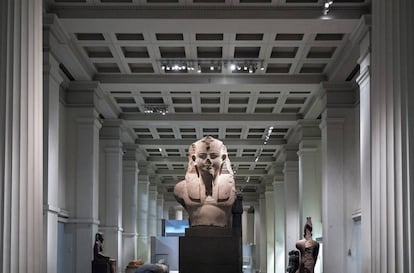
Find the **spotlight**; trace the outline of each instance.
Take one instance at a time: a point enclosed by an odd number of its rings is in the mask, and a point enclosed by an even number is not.
[[[235,64],[231,64],[230,67],[231,71],[234,71],[236,69],[236,65]]]
[[[255,72],[255,67],[252,65],[250,65],[249,68],[249,72],[250,74]]]
[[[331,5],[333,5],[333,0],[326,0],[324,4],[323,13],[323,15],[327,15],[329,12],[329,8],[330,10]]]

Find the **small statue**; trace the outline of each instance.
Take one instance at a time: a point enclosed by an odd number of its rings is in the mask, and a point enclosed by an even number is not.
[[[207,136],[193,143],[189,148],[189,159],[188,168],[184,180],[176,184],[174,191],[175,198],[187,211],[189,215],[189,222],[191,227],[198,226],[208,226],[231,227],[231,216],[232,206],[236,198],[235,183],[231,167],[226,148],[222,142],[210,136]]]
[[[103,235],[101,232],[97,232],[95,235],[94,254],[94,260],[103,260],[108,261],[109,259],[110,258],[104,255],[103,254],[103,242],[104,240]]]
[[[95,240],[93,252],[94,252],[94,259],[92,262],[92,273],[99,273],[103,272],[107,273],[116,273],[116,260],[104,255],[103,252],[103,240],[104,242],[103,234],[99,232],[98,231],[95,235]]]
[[[296,273],[299,267],[299,251],[293,250],[292,249],[289,253],[289,261],[288,266],[286,271],[289,273]]]
[[[307,217],[307,220],[304,227],[304,238],[296,243],[296,247],[300,252],[301,256],[299,269],[299,273],[314,273],[314,269],[317,259],[319,251],[319,243],[312,239],[312,224],[311,217]]]

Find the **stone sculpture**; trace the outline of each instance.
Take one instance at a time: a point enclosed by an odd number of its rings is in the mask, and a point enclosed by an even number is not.
[[[94,260],[92,262],[92,273],[116,273],[116,260],[109,257],[103,254],[103,246],[104,238],[102,233],[98,231],[95,235],[95,240],[93,252],[94,256]]]
[[[208,226],[231,227],[232,206],[236,198],[235,183],[230,163],[225,145],[220,141],[210,136],[207,136],[191,144],[189,148],[189,157],[188,168],[184,180],[176,184],[174,190],[174,194],[177,201],[185,208],[189,215],[190,226]]]
[[[296,247],[300,252],[301,256],[299,269],[298,273],[314,273],[314,269],[317,259],[319,251],[319,243],[312,239],[312,224],[311,217],[307,217],[307,220],[304,226],[304,238],[296,243]]]
[[[299,251],[293,250],[292,249],[289,253],[289,259],[288,266],[286,270],[289,273],[296,273],[299,267]]]

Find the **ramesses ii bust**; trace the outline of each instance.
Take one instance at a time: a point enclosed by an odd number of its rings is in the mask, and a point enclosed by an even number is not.
[[[189,215],[190,226],[206,226],[231,227],[232,206],[236,198],[235,183],[231,167],[226,148],[222,142],[210,136],[207,136],[191,144],[189,148],[189,157],[188,168],[184,180],[176,184],[174,190],[174,194],[177,201],[185,208]]]

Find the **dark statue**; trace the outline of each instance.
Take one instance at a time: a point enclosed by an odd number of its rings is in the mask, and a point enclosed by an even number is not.
[[[295,250],[291,250],[289,253],[289,259],[288,266],[286,271],[289,273],[296,273],[299,267],[299,251]]]
[[[95,241],[93,250],[94,256],[93,254],[94,259],[92,262],[92,273],[116,273],[116,260],[112,259],[109,257],[104,255],[103,252],[103,243],[104,241],[103,234],[99,232],[98,231],[95,235]]]
[[[296,247],[300,252],[301,255],[299,269],[298,273],[314,273],[314,269],[317,259],[319,251],[319,243],[312,239],[312,224],[311,217],[307,217],[307,220],[304,227],[304,238],[296,243]]]

